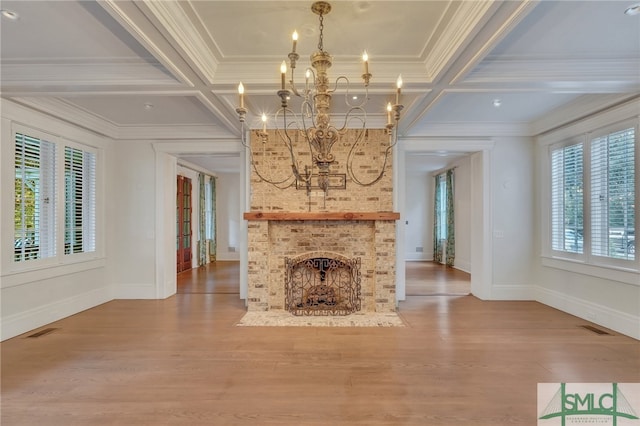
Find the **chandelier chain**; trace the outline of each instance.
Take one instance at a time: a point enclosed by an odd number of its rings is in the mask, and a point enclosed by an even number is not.
[[[320,32],[319,34],[319,38],[318,47],[319,51],[323,52],[324,51],[323,46],[323,31],[324,27],[323,22],[323,14],[320,14],[319,17],[319,23],[320,21],[319,28]]]

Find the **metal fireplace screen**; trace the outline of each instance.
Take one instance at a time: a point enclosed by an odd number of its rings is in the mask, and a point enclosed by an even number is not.
[[[301,260],[285,258],[286,273],[285,280],[285,309],[298,316],[307,315],[325,315],[329,316],[348,315],[361,309],[361,297],[360,258],[342,260],[324,257],[316,257]]]

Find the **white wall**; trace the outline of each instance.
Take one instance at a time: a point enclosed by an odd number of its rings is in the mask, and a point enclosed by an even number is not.
[[[491,170],[492,188],[493,277],[491,298],[496,299],[532,299],[531,284],[532,259],[534,254],[533,243],[535,239],[534,228],[535,211],[533,198],[534,190],[534,144],[532,138],[524,137],[501,137],[494,139],[495,144],[492,154],[492,162],[493,166]]]
[[[471,273],[471,169],[470,157],[468,156],[453,163],[451,166],[455,167],[454,196],[455,246],[455,256],[454,267],[468,273]]]
[[[241,207],[241,185],[239,173],[217,173],[216,190],[216,226],[217,260],[227,261],[231,260],[236,261],[240,261],[241,235],[241,220],[242,216]]]
[[[433,259],[433,240],[432,236],[433,218],[433,190],[432,177],[426,172],[407,172],[406,177],[406,195],[403,221],[399,221],[398,226],[405,226],[405,260],[410,261],[424,261]],[[422,253],[416,248],[422,247]]]
[[[106,258],[104,241],[100,243],[110,220],[105,214],[105,199],[109,198],[111,189],[105,183],[104,164],[109,163],[111,141],[5,100],[1,100],[2,118],[0,152],[0,234],[0,290],[1,334],[0,339],[4,340],[65,317],[108,301],[112,299],[112,293],[105,271]],[[13,123],[56,135],[62,138],[90,145],[98,149],[97,200],[97,221],[98,249],[96,255],[71,264],[63,259],[59,263],[27,269],[30,265],[13,263],[13,200],[14,160],[12,128]]]
[[[108,204],[108,215],[110,219],[107,230],[108,260],[108,274],[115,291],[115,298],[136,299],[156,298],[156,240],[156,211],[155,188],[156,183],[155,168],[155,154],[151,143],[146,141],[118,141],[113,144],[113,159],[108,168],[108,173],[112,196]],[[171,215],[175,216],[175,204]],[[175,264],[175,248],[173,260]]]

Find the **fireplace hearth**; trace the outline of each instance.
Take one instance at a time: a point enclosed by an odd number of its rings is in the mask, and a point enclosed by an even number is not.
[[[360,258],[349,259],[337,254],[328,257],[312,253],[294,258],[285,258],[285,309],[295,315],[301,316],[308,315],[328,315],[332,316],[345,315],[360,311],[361,307],[361,281],[360,270],[361,262]]]

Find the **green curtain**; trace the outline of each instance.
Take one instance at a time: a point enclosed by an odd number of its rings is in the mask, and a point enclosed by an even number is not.
[[[216,219],[216,177],[210,177],[211,181],[210,190],[211,188],[211,215],[210,219],[211,227],[211,235],[208,241],[209,245],[209,255],[212,262],[216,260],[216,254],[217,250],[216,239],[217,228]]]
[[[455,258],[455,233],[454,210],[454,172],[452,168],[446,171],[446,242],[447,240],[446,249],[446,257],[445,262],[447,266],[453,266]]]
[[[441,263],[442,261],[442,245],[439,233],[440,227],[441,222],[440,213],[441,204],[443,201],[440,196],[441,175],[435,175],[434,208],[434,213],[433,242],[433,258],[434,262]]]
[[[205,188],[205,180],[206,176],[204,174],[198,173],[199,197],[199,210],[198,214],[199,218],[198,225],[199,230],[198,251],[198,265],[202,266],[207,263],[206,254],[206,211]]]

